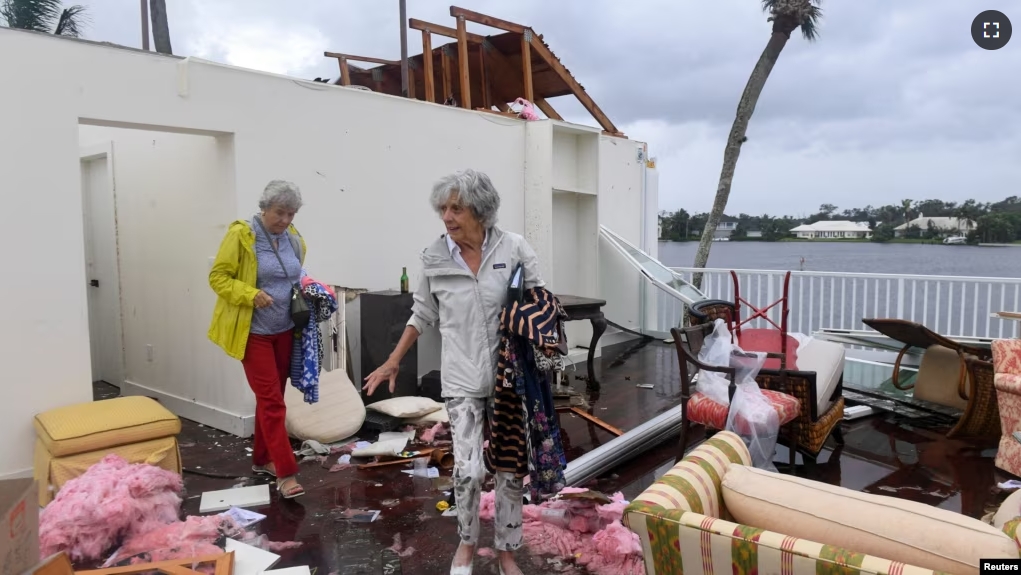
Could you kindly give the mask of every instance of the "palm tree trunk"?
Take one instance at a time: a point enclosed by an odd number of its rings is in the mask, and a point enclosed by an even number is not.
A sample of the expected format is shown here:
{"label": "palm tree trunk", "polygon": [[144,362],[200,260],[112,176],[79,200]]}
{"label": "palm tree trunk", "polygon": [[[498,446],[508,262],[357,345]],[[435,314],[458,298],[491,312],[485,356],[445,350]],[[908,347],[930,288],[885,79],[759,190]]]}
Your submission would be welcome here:
{"label": "palm tree trunk", "polygon": [[[751,116],[770,73],[789,38],[789,34],[774,30],[749,78],[738,105],[735,119],[726,144],[722,170],[714,202],[701,237],[694,264],[694,268],[705,268],[715,231],[726,208],[738,159]],[[699,273],[692,278],[696,288],[700,288],[703,274]]]}
{"label": "palm tree trunk", "polygon": [[153,43],[157,52],[165,54],[173,54],[171,45],[165,0],[150,0],[150,12],[152,24],[152,29]]}

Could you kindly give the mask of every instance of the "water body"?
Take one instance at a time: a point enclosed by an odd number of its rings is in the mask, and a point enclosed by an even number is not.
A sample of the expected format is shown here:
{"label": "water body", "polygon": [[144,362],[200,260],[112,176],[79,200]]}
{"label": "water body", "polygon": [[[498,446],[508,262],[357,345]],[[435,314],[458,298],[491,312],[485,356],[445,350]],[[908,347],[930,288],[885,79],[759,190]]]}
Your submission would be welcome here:
{"label": "water body", "polygon": [[[979,277],[1021,277],[1021,248],[1009,247],[985,247],[958,245],[953,246],[922,244],[886,244],[858,242],[715,242],[712,247],[707,267],[725,269],[796,270],[802,269],[801,258],[805,260],[803,269],[807,271],[964,276]],[[670,267],[689,267],[693,265],[698,242],[659,242],[659,260]]]}

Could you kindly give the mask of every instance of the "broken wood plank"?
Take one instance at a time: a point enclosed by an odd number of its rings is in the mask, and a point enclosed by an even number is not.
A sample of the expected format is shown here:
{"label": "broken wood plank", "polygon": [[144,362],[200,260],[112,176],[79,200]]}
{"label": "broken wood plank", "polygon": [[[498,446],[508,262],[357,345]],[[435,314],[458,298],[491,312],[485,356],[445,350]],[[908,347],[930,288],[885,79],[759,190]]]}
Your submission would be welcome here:
{"label": "broken wood plank", "polygon": [[615,135],[622,135],[622,134],[558,59],[545,45],[538,36],[532,33],[531,38],[531,47],[561,78],[571,89],[574,94],[586,109],[593,116],[603,129]]}
{"label": "broken wood plank", "polygon": [[466,35],[466,19],[460,16],[457,20],[458,48],[458,63],[460,75],[461,107],[467,109],[471,109],[471,89],[469,73],[468,56],[468,45]]}
{"label": "broken wood plank", "polygon": [[199,575],[198,571],[191,569],[191,567],[206,564],[215,564],[215,570],[214,575],[233,575],[234,569],[234,552],[229,552],[221,555],[181,559],[103,569],[81,571],[77,571],[75,575],[136,575],[153,572],[160,572],[172,575]]}
{"label": "broken wood plank", "polygon": [[580,407],[569,407],[563,406],[555,408],[558,411],[569,411],[613,434],[619,437],[625,433],[622,430],[609,424],[597,417],[590,414]]}
{"label": "broken wood plank", "polygon": [[450,7],[450,15],[453,17],[470,21],[509,32],[523,34],[527,27],[504,20],[454,6]]}
{"label": "broken wood plank", "polygon": [[479,54],[480,74],[480,80],[482,100],[482,107],[488,109],[490,108],[490,96],[488,86],[488,76],[486,68],[485,46],[481,44],[478,47]]}
{"label": "broken wood plank", "polygon": [[350,86],[351,82],[349,66],[346,58],[342,57],[337,58],[339,64],[340,70],[340,84],[344,86]]}
{"label": "broken wood plank", "polygon": [[431,35],[429,31],[423,29],[422,33],[423,51],[424,95],[426,102],[435,102],[435,82],[433,64],[433,52],[431,42]]}
{"label": "broken wood plank", "polygon": [[[412,18],[409,21],[409,27],[412,29],[447,37],[453,39],[458,39],[457,31],[453,28]],[[485,38],[477,34],[466,32],[466,38],[470,43],[481,44]]]}
{"label": "broken wood plank", "polygon": [[399,66],[401,62],[377,58],[330,52],[324,52],[325,57],[342,58],[347,60],[354,61],[373,63],[384,65],[394,65]]}
{"label": "broken wood plank", "polygon": [[564,120],[549,103],[545,98],[537,97],[534,103],[547,117],[547,118],[562,121]]}

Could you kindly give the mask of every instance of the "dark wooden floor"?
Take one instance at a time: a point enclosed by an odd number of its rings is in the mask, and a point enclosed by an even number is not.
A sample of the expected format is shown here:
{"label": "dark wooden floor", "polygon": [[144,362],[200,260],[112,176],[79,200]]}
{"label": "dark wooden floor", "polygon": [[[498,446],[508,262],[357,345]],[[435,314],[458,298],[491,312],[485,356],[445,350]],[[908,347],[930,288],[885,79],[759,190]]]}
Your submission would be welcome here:
{"label": "dark wooden floor", "polygon": [[[301,464],[300,478],[308,493],[295,501],[279,500],[274,490],[271,506],[258,510],[269,517],[258,527],[274,541],[302,541],[302,548],[283,552],[279,567],[310,565],[316,575],[397,573],[429,575],[447,573],[458,540],[455,519],[442,517],[434,507],[449,487],[449,477],[434,480],[414,479],[393,467],[377,470],[328,472],[328,467],[313,461]],[[1007,496],[996,488],[996,482],[1010,478],[992,465],[996,445],[946,440],[945,429],[909,425],[894,415],[879,415],[844,425],[845,446],[835,452],[827,448],[814,466],[799,466],[797,474],[852,489],[920,501],[979,518]],[[587,395],[593,414],[626,431],[679,403],[678,373],[674,348],[657,341],[634,351],[632,343],[606,347],[596,369],[602,390]],[[200,495],[205,491],[265,481],[244,476],[250,475],[249,441],[186,421],[180,438],[187,493],[184,512],[197,515]],[[621,491],[630,499],[642,491],[673,464],[678,451],[674,439],[622,464],[591,485],[606,492]],[[561,416],[565,449],[570,460],[612,439],[613,435],[570,413]],[[343,508],[380,509],[380,519],[370,524],[354,524],[335,520],[331,514]],[[557,573],[544,557],[533,557],[524,549],[519,554],[519,563],[527,574]],[[414,547],[416,551],[402,559],[386,550],[398,535],[404,547]],[[476,574],[498,573],[492,559],[477,559]],[[116,396],[118,389],[101,384],[96,387],[96,399]],[[492,545],[492,526],[484,524],[482,546]],[[571,384],[581,391],[585,386],[580,371],[571,374]],[[777,461],[786,460],[784,448],[778,446]],[[654,389],[636,388],[636,384],[653,383]]]}

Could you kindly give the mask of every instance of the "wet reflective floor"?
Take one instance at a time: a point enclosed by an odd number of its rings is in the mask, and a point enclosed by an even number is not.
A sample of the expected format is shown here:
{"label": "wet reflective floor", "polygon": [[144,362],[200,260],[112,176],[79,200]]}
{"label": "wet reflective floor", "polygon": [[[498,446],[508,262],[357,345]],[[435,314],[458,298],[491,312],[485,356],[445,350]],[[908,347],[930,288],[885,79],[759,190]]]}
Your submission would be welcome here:
{"label": "wet reflective floor", "polygon": [[[308,565],[315,575],[396,573],[430,575],[446,574],[457,543],[456,518],[442,516],[435,508],[449,486],[449,478],[421,479],[401,473],[402,465],[362,471],[354,468],[329,473],[337,455],[325,462],[312,460],[301,463],[300,479],[308,493],[294,501],[282,501],[272,489],[272,505],[255,510],[268,516],[257,528],[273,541],[300,541],[303,547],[284,551],[277,568]],[[843,424],[846,444],[835,451],[829,445],[814,464],[798,465],[798,475],[857,490],[919,501],[978,518],[995,509],[1007,494],[995,485],[1012,477],[993,467],[996,444],[945,439],[946,427],[939,424],[921,425],[895,415],[882,414]],[[633,343],[608,346],[596,363],[600,390],[586,392],[581,370],[570,374],[571,385],[586,397],[588,413],[626,431],[679,403],[680,391],[676,356],[673,346],[656,341],[636,349]],[[201,492],[264,482],[250,477],[250,442],[186,420],[180,439],[187,493],[183,512],[197,515]],[[623,491],[630,500],[673,465],[679,451],[674,439],[622,463],[590,486],[605,492]],[[570,412],[561,414],[565,452],[570,461],[612,439],[614,435]],[[533,556],[525,549],[518,552],[518,563],[526,574],[562,573],[556,558]],[[380,510],[379,518],[370,523],[354,523],[336,517],[344,509]],[[485,575],[498,573],[494,559],[479,557],[474,572]],[[118,389],[98,383],[96,399],[116,396]],[[482,547],[492,545],[492,526],[483,522]],[[785,447],[778,446],[776,461],[786,461]],[[638,384],[653,384],[653,389],[639,388]]]}

